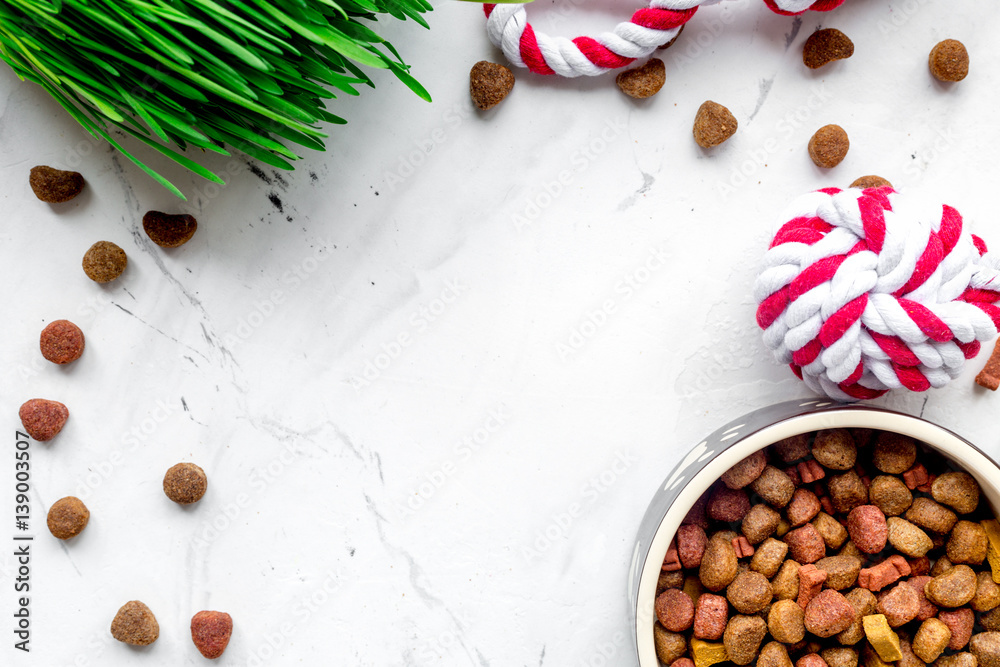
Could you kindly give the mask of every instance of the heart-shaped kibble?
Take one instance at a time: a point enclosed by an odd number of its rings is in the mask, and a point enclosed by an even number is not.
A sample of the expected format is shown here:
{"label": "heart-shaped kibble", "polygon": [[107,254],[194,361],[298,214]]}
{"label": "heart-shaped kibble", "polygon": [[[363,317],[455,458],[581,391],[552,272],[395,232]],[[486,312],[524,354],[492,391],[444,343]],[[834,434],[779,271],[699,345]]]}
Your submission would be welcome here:
{"label": "heart-shaped kibble", "polygon": [[662,60],[653,58],[640,67],[622,72],[616,76],[616,83],[623,92],[636,99],[644,99],[656,94],[663,86],[665,82],[665,66]]}
{"label": "heart-shaped kibble", "polygon": [[215,659],[221,656],[229,643],[233,630],[233,624],[231,616],[227,613],[215,611],[201,611],[194,615],[191,621],[191,627],[192,641],[204,657],[210,659]]}
{"label": "heart-shaped kibble", "polygon": [[470,73],[470,93],[473,101],[480,110],[487,110],[499,104],[512,90],[515,80],[511,70],[499,64],[486,61],[480,61],[473,66]]}
{"label": "heart-shaped kibble", "polygon": [[69,416],[69,411],[65,405],[56,401],[36,398],[25,402],[19,410],[19,416],[26,432],[37,441],[47,441],[53,438],[61,431]]}
{"label": "heart-shaped kibble", "polygon": [[85,181],[79,172],[59,170],[48,166],[36,166],[31,169],[29,179],[30,186],[39,200],[50,203],[62,203],[70,200],[77,196],[83,189]]}
{"label": "heart-shaped kibble", "polygon": [[734,134],[738,127],[738,122],[727,107],[710,100],[703,103],[697,112],[693,128],[693,132],[696,143],[703,148],[711,148],[724,142]]}
{"label": "heart-shaped kibble", "polygon": [[806,66],[812,69],[817,69],[833,61],[849,58],[854,54],[854,45],[848,36],[836,29],[823,29],[815,31],[807,40],[803,49],[803,61]]}
{"label": "heart-shaped kibble", "polygon": [[143,229],[153,242],[162,247],[169,248],[178,247],[188,242],[193,236],[197,230],[197,221],[193,216],[185,214],[173,215],[157,211],[148,211],[143,218]]}
{"label": "heart-shaped kibble", "polygon": [[111,625],[111,633],[114,638],[121,642],[135,646],[145,646],[151,644],[157,640],[159,633],[158,623],[153,613],[147,605],[140,601],[129,601],[119,609]]}

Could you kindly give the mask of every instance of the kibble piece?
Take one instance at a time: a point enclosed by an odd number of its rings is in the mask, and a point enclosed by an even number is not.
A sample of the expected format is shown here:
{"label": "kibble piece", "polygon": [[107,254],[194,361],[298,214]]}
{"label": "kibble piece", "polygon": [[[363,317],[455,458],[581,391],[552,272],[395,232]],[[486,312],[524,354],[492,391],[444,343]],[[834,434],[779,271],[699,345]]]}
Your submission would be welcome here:
{"label": "kibble piece", "polygon": [[[800,657],[795,663],[795,667],[829,667],[823,658],[817,652],[810,652]],[[819,647],[808,646],[809,649],[815,648],[818,649]]]}
{"label": "kibble piece", "polygon": [[973,632],[975,621],[975,614],[970,608],[961,608],[959,609],[941,611],[937,618],[948,627],[950,632],[951,637],[947,647],[953,650],[962,650],[969,642]]}
{"label": "kibble piece", "polygon": [[970,602],[972,609],[978,612],[985,612],[1000,606],[1000,587],[994,581],[990,571],[977,572],[977,587],[976,594]]}
{"label": "kibble piece", "polygon": [[901,659],[902,655],[900,651],[899,636],[890,628],[886,618],[880,614],[874,614],[863,617],[863,622],[865,634],[870,644],[884,662],[894,662]]}
{"label": "kibble piece", "polygon": [[879,475],[872,480],[868,490],[871,503],[876,506],[887,516],[898,516],[910,508],[913,502],[913,497],[909,488],[897,477],[890,475]]}
{"label": "kibble piece", "polygon": [[655,603],[655,611],[657,618],[666,630],[673,632],[683,632],[690,628],[693,622],[695,605],[691,598],[682,591],[677,589],[668,589],[658,596]]}
{"label": "kibble piece", "polygon": [[124,271],[127,265],[127,257],[123,249],[115,244],[107,241],[98,241],[89,248],[85,254],[82,262],[83,270],[89,278],[98,283],[106,283],[117,279]]}
{"label": "kibble piece", "polygon": [[789,437],[774,444],[772,448],[785,463],[790,463],[803,458],[809,455],[811,451],[810,438],[809,434],[800,434],[798,435]]}
{"label": "kibble piece", "polygon": [[193,642],[203,656],[208,659],[217,659],[223,654],[230,640],[233,630],[232,617],[227,613],[207,610],[196,613],[192,618],[190,626]]}
{"label": "kibble piece", "polygon": [[807,524],[801,527],[791,531],[785,535],[784,540],[789,548],[789,555],[795,561],[801,564],[814,563],[825,556],[826,545],[822,537],[813,524]]}
{"label": "kibble piece", "polygon": [[987,552],[987,558],[992,572],[994,581],[1000,584],[1000,523],[993,519],[981,521],[981,523],[987,536],[988,545]]}
{"label": "kibble piece", "polygon": [[901,582],[891,589],[878,595],[878,610],[886,619],[890,627],[898,627],[914,619],[920,611],[920,599],[912,587]]}
{"label": "kibble piece", "polygon": [[837,636],[837,640],[844,645],[854,645],[861,641],[865,636],[863,624],[863,617],[877,613],[877,601],[873,593],[863,588],[855,588],[847,592],[845,597],[855,610],[855,615],[851,625]]}
{"label": "kibble piece", "polygon": [[676,589],[683,586],[685,579],[683,571],[679,570],[673,571],[661,571],[657,584],[657,595],[668,589]]}
{"label": "kibble piece", "polygon": [[744,518],[741,525],[741,530],[749,543],[755,545],[760,543],[775,533],[781,518],[781,514],[766,504],[758,504],[753,506]]}
{"label": "kibble piece", "polygon": [[869,568],[865,568],[860,571],[858,579],[858,585],[872,591],[878,591],[911,573],[908,562],[900,554],[893,554],[881,562]]}
{"label": "kibble piece", "polygon": [[947,39],[934,46],[929,55],[929,68],[934,77],[943,82],[955,82],[963,80],[969,73],[969,56],[965,47],[959,40]]}
{"label": "kibble piece", "polygon": [[855,471],[851,470],[843,474],[832,477],[828,483],[828,490],[835,512],[839,514],[847,514],[856,507],[867,504],[869,500],[869,492],[861,478]]}
{"label": "kibble piece", "polygon": [[656,94],[663,86],[666,79],[664,62],[657,58],[652,58],[642,66],[621,72],[616,76],[616,83],[623,92],[631,97],[638,99],[646,99]]}
{"label": "kibble piece", "polygon": [[863,552],[869,554],[879,553],[885,547],[888,536],[888,526],[884,515],[875,505],[862,505],[851,510],[848,516],[847,529],[854,544]]}
{"label": "kibble piece", "polygon": [[683,525],[678,528],[676,535],[676,544],[679,559],[683,567],[689,569],[699,567],[707,542],[707,537],[704,529],[696,525]]}
{"label": "kibble piece", "polygon": [[712,490],[710,488],[695,502],[685,516],[682,525],[696,525],[704,529],[709,528],[709,520],[707,514],[707,504]]}
{"label": "kibble piece", "polygon": [[87,526],[90,516],[89,510],[81,500],[70,495],[57,501],[50,508],[47,518],[47,524],[52,535],[61,540],[67,540],[80,534]]}
{"label": "kibble piece", "polygon": [[[888,536],[888,541],[894,548],[907,556],[916,558],[924,556],[933,546],[931,539],[925,532],[910,522],[895,516],[887,518]],[[985,547],[982,555],[985,559]]]}
{"label": "kibble piece", "polygon": [[83,176],[79,172],[59,170],[48,166],[37,166],[30,169],[29,184],[35,195],[39,200],[49,203],[62,203],[70,200],[79,195],[83,188],[85,183]]}
{"label": "kibble piece", "polygon": [[40,349],[44,358],[51,362],[62,365],[76,360],[82,355],[85,345],[84,335],[78,326],[67,320],[55,320],[45,327],[40,334]]}
{"label": "kibble piece", "polygon": [[861,655],[862,661],[865,667],[893,667],[893,663],[884,661],[878,654],[869,642],[864,642],[861,651]]}
{"label": "kibble piece", "polygon": [[857,456],[857,449],[852,435],[844,428],[817,431],[812,448],[812,454],[816,461],[828,469],[840,471],[850,470],[854,467]]}
{"label": "kibble piece", "polygon": [[683,657],[679,658],[672,663],[671,663],[670,667],[695,667],[695,664],[691,658]]}
{"label": "kibble piece", "polygon": [[754,571],[759,572],[769,579],[775,576],[784,561],[788,551],[788,545],[782,541],[772,538],[768,538],[757,548],[753,557],[750,563],[750,569]]}
{"label": "kibble piece", "polygon": [[759,476],[766,466],[766,452],[763,450],[758,450],[733,466],[722,475],[721,479],[726,486],[732,489],[740,489],[749,485]]}
{"label": "kibble piece", "polygon": [[720,643],[711,643],[696,639],[691,639],[691,651],[695,667],[710,667],[715,664],[726,662],[728,658],[724,644]]}
{"label": "kibble piece", "polygon": [[848,135],[841,126],[830,124],[820,128],[809,141],[808,148],[810,157],[817,166],[823,168],[832,168],[841,163],[848,153],[850,145]]}
{"label": "kibble piece", "polygon": [[197,230],[197,221],[193,216],[186,214],[173,215],[157,211],[149,211],[144,216],[142,221],[144,230],[147,235],[156,245],[167,248],[175,248],[185,244],[191,239]]}
{"label": "kibble piece", "polygon": [[810,601],[805,610],[804,619],[805,626],[808,631],[820,637],[830,637],[847,629],[855,619],[855,609],[843,594],[830,589],[822,591]]}
{"label": "kibble piece", "polygon": [[696,604],[693,625],[693,636],[700,639],[709,640],[716,640],[721,639],[728,622],[728,603],[725,597],[706,593],[700,596]]}
{"label": "kibble piece", "polygon": [[822,650],[820,654],[829,667],[857,667],[859,659],[859,655],[857,650],[849,647],[836,647]]}
{"label": "kibble piece", "polygon": [[767,633],[767,625],[763,619],[758,616],[737,615],[730,619],[726,627],[723,637],[723,641],[728,659],[738,665],[746,665],[753,661],[757,654],[761,643]]}
{"label": "kibble piece", "polygon": [[979,485],[972,476],[964,472],[947,472],[937,477],[932,484],[931,493],[935,501],[950,507],[959,514],[965,514],[973,512],[978,505],[980,493]]}
{"label": "kibble piece", "polygon": [[998,340],[987,362],[975,379],[976,383],[986,389],[993,391],[997,391],[1000,386],[1000,340]]}
{"label": "kibble piece", "polygon": [[817,568],[827,572],[827,578],[824,585],[831,589],[841,591],[849,588],[855,584],[862,565],[861,559],[847,555],[840,555],[823,558],[815,563]]}
{"label": "kibble piece", "polygon": [[912,523],[932,533],[943,534],[949,533],[957,521],[957,517],[955,513],[931,499],[924,497],[914,499],[912,506],[905,512],[904,517]]}
{"label": "kibble piece", "polygon": [[974,634],[969,643],[969,650],[977,659],[978,667],[1000,667],[1000,632],[990,631]]}
{"label": "kibble piece", "polygon": [[839,550],[838,555],[843,555],[852,556],[864,560],[865,556],[861,553],[853,543],[849,541]]}
{"label": "kibble piece", "polygon": [[486,61],[479,61],[472,68],[470,72],[470,94],[473,101],[480,110],[488,110],[500,103],[511,91],[515,82],[514,76],[510,69],[502,65]]}
{"label": "kibble piece", "polygon": [[741,521],[750,510],[751,506],[747,493],[742,489],[731,489],[720,484],[711,495],[706,508],[709,517],[717,521],[727,522],[734,522]]}
{"label": "kibble piece", "polygon": [[179,463],[169,468],[163,479],[163,489],[168,498],[179,504],[190,504],[198,501],[203,497],[207,489],[207,477],[202,468],[192,463]]}
{"label": "kibble piece", "polygon": [[800,567],[798,571],[799,575],[799,593],[797,599],[799,606],[806,609],[811,601],[819,594],[827,577],[827,572],[818,569],[814,564],[807,564]]}
{"label": "kibble piece", "polygon": [[934,667],[978,667],[978,662],[975,656],[969,652],[963,652],[941,657],[934,663]]}
{"label": "kibble piece", "polygon": [[754,614],[764,609],[772,601],[773,593],[770,582],[764,575],[751,570],[738,574],[727,589],[727,599],[740,614]]}
{"label": "kibble piece", "polygon": [[778,572],[771,581],[773,593],[777,599],[797,599],[799,592],[799,587],[800,581],[799,572],[801,565],[796,561],[789,559],[782,564]]}
{"label": "kibble piece", "polygon": [[836,60],[850,58],[854,52],[854,43],[842,32],[835,29],[822,29],[814,32],[806,41],[803,48],[803,63],[811,69],[816,69]]}
{"label": "kibble piece", "polygon": [[945,623],[935,618],[924,620],[914,636],[912,642],[912,649],[915,655],[926,663],[934,662],[943,652],[951,639],[951,631]]}
{"label": "kibble piece", "polygon": [[876,175],[867,175],[858,178],[850,184],[849,188],[857,188],[864,189],[886,187],[892,187],[891,183],[886,179]]}
{"label": "kibble piece", "polygon": [[155,642],[159,634],[159,627],[156,619],[149,607],[140,601],[129,601],[119,609],[111,624],[111,633],[114,638],[124,643],[137,646],[145,646]]}
{"label": "kibble piece", "polygon": [[896,667],[926,667],[926,664],[915,655],[912,650],[911,636],[903,631],[899,633],[901,659],[895,663]]}
{"label": "kibble piece", "polygon": [[826,546],[832,549],[839,549],[848,538],[848,531],[841,523],[825,512],[820,512],[812,522],[813,525],[822,538]]}
{"label": "kibble piece", "polygon": [[800,526],[812,520],[822,508],[819,499],[813,492],[803,488],[795,489],[792,499],[786,509],[786,513],[788,520],[792,526]]}
{"label": "kibble piece", "polygon": [[945,573],[954,568],[954,566],[946,556],[942,556],[936,559],[929,573],[931,577],[935,577]]}
{"label": "kibble piece", "polygon": [[768,613],[767,620],[768,629],[772,637],[776,640],[787,644],[791,644],[801,641],[805,637],[804,610],[797,603],[791,600],[779,600],[772,605]]}
{"label": "kibble piece", "polygon": [[26,432],[34,439],[38,441],[47,441],[52,439],[61,431],[69,417],[69,412],[65,405],[56,401],[35,398],[28,400],[19,408],[19,417]]}
{"label": "kibble piece", "polygon": [[905,580],[905,584],[911,587],[915,592],[920,602],[919,610],[914,620],[923,621],[937,615],[939,611],[938,607],[925,597],[925,585],[933,578],[925,575],[917,575]]}
{"label": "kibble piece", "polygon": [[777,641],[771,641],[763,646],[761,650],[756,663],[757,667],[792,667],[792,662],[788,654],[787,648],[781,643]]}
{"label": "kibble piece", "polygon": [[704,588],[696,574],[693,574],[685,577],[682,587],[682,591],[691,598],[694,603],[696,603],[700,596],[705,592]]}
{"label": "kibble piece", "polygon": [[900,475],[913,466],[916,459],[917,451],[916,442],[908,436],[884,431],[878,434],[872,460],[874,466],[884,473],[889,474]]}
{"label": "kibble piece", "polygon": [[676,544],[676,537],[670,544],[661,565],[661,570],[666,572],[675,571],[680,571],[682,567]]}
{"label": "kibble piece", "polygon": [[795,490],[795,486],[788,474],[768,464],[757,479],[752,483],[752,489],[768,503],[774,507],[783,508],[790,502]]}
{"label": "kibble piece", "polygon": [[946,552],[950,561],[955,564],[962,563],[972,565],[980,565],[986,558],[988,541],[985,530],[980,523],[962,520],[956,523],[947,541]]}
{"label": "kibble piece", "polygon": [[925,594],[931,601],[939,606],[953,608],[967,604],[975,595],[977,584],[976,573],[967,565],[961,564],[955,566],[945,573],[935,577],[925,585]]}
{"label": "kibble piece", "polygon": [[738,125],[737,120],[726,107],[712,101],[706,101],[699,107],[694,123],[693,132],[696,143],[703,148],[709,148],[719,145],[728,139],[736,132]]}

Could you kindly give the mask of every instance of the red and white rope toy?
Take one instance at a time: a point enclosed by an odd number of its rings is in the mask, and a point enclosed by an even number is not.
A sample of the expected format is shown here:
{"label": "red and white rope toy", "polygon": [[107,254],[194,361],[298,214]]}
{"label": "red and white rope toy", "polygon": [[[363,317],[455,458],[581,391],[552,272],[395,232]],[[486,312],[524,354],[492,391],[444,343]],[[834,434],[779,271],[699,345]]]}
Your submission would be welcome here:
{"label": "red and white rope toy", "polygon": [[872,399],[899,387],[919,392],[947,384],[980,349],[980,343],[997,336],[1000,323],[1000,256],[988,254],[985,242],[965,230],[960,212],[947,205],[930,206],[886,187],[868,189],[824,189],[798,198],[790,205],[767,253],[754,287],[758,324],[764,331],[764,341],[779,361],[786,363],[812,389],[839,400]]}
{"label": "red and white rope toy", "polygon": [[[528,22],[525,6],[521,4],[484,4],[489,38],[494,45],[502,49],[507,59],[514,65],[539,74],[557,74],[564,77],[591,76],[626,66],[636,60],[650,55],[660,46],[672,40],[694,15],[699,6],[717,4],[723,0],[651,0],[649,7],[637,10],[629,22],[618,23],[613,32],[606,32],[595,38],[581,36],[572,40],[562,37],[552,37],[536,32]],[[785,15],[800,14],[808,10],[829,11],[841,5],[845,0],[763,0],[774,12]]]}

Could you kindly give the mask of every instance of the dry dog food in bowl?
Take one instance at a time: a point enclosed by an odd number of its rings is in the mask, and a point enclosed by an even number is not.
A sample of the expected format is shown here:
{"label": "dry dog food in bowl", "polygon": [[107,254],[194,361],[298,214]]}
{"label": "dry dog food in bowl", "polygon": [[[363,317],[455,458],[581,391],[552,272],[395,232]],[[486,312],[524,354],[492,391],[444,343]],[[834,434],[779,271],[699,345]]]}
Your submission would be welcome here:
{"label": "dry dog food in bowl", "polygon": [[718,663],[767,667],[882,667],[895,662],[901,667],[981,667],[1000,662],[1000,560],[1000,527],[993,514],[1000,489],[1000,469],[975,447],[946,430],[914,417],[878,409],[807,400],[762,409],[724,427],[693,449],[667,479],[653,501],[642,524],[629,578],[638,664],[642,667],[669,665],[705,667]]}

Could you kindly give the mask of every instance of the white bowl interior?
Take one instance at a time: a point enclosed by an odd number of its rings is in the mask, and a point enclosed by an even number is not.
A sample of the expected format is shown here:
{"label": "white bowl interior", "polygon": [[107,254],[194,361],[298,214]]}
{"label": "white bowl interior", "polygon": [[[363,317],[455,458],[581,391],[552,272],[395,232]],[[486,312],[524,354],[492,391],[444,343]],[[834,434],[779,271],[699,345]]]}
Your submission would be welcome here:
{"label": "white bowl interior", "polygon": [[[939,452],[961,469],[966,470],[979,482],[984,496],[995,513],[1000,505],[1000,469],[997,464],[954,434],[929,422],[907,415],[877,411],[852,409],[805,414],[774,424],[735,442],[711,461],[686,484],[658,527],[640,574],[636,633],[640,667],[659,667],[655,652],[653,634],[655,592],[663,558],[675,533],[692,505],[725,471],[750,454],[780,440],[803,433],[834,428],[867,428],[893,432],[913,437]],[[698,445],[688,457],[697,456],[703,445]]]}

